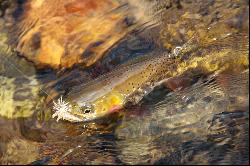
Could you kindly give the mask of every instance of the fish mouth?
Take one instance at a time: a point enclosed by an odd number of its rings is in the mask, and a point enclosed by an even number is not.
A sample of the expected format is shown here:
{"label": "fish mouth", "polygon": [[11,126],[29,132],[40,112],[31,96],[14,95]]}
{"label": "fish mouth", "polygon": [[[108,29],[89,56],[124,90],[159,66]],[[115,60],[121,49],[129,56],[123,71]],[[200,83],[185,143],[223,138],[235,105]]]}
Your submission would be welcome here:
{"label": "fish mouth", "polygon": [[58,122],[61,118],[63,120],[67,120],[73,122],[81,122],[85,120],[79,116],[78,116],[74,114],[72,114],[72,106],[69,102],[63,101],[62,96],[56,101],[58,102],[53,101],[54,104],[53,109],[55,111],[53,115],[52,114],[52,118],[53,118],[57,117],[56,121]]}
{"label": "fish mouth", "polygon": [[65,120],[72,122],[82,122],[85,120],[75,115],[68,112],[66,112],[58,114],[58,112],[57,112],[53,114],[52,117],[53,118],[57,116],[57,123],[60,119]]}

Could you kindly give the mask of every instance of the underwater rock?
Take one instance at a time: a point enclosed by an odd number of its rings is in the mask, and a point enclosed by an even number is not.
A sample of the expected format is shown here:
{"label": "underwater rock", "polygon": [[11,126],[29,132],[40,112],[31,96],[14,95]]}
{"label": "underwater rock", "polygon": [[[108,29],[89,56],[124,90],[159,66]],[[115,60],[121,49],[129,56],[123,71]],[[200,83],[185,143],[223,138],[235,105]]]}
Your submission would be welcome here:
{"label": "underwater rock", "polygon": [[13,119],[11,118],[29,117],[33,114],[35,109],[36,109],[39,99],[38,100],[36,96],[39,94],[39,87],[38,83],[34,80],[33,81],[29,80],[25,80],[29,82],[24,82],[21,84],[15,81],[19,80],[18,79],[8,78],[0,76],[0,116]]}
{"label": "underwater rock", "polygon": [[12,139],[6,146],[6,151],[4,155],[0,158],[1,160],[1,162],[0,163],[4,165],[19,164],[25,164],[30,163],[36,159],[38,155],[38,149],[36,146],[36,144],[30,141],[19,139]]}
{"label": "underwater rock", "polygon": [[[201,37],[202,40],[206,40],[209,38],[213,38],[222,34],[242,31],[241,32],[249,33],[249,6],[249,2],[244,0],[234,1],[213,1],[215,0],[205,1],[201,0],[195,1],[180,1],[166,0],[156,4],[155,6],[155,10],[160,11],[162,20],[165,26],[161,30],[161,38],[166,48],[171,50],[177,46],[182,45],[192,37],[194,33],[198,33]],[[222,24],[216,28],[211,36],[206,34],[206,28],[212,27],[217,24]]]}
{"label": "underwater rock", "polygon": [[54,68],[58,68],[62,67],[67,68],[71,67],[75,64],[80,64],[85,67],[91,65],[103,56],[105,52],[120,40],[134,28],[134,23],[133,18],[126,14],[127,10],[117,1],[107,0],[88,0],[84,1],[78,0],[57,0],[53,1],[49,0],[30,0],[22,4],[21,8],[22,10],[21,15],[16,17],[17,23],[10,34],[13,37],[11,43],[16,45],[16,49],[18,52],[29,60],[35,63],[37,67],[43,68],[48,66]]}
{"label": "underwater rock", "polygon": [[1,29],[0,36],[0,116],[6,118],[10,119],[23,118],[29,117],[38,110],[38,105],[41,104],[41,100],[42,100],[39,96],[41,85],[35,76],[36,72],[34,65],[30,62],[26,61],[24,58],[18,57],[16,53],[12,52],[7,42],[8,41],[7,28],[5,23],[5,19],[1,18],[3,22],[0,22],[0,31]]}

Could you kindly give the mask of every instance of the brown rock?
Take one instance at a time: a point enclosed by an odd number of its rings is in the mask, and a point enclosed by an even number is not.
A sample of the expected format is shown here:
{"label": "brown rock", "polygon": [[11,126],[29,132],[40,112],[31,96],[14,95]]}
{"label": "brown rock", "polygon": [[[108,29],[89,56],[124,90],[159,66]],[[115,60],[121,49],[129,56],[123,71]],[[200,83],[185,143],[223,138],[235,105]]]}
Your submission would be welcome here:
{"label": "brown rock", "polygon": [[80,63],[84,66],[90,66],[103,56],[105,52],[122,38],[129,32],[130,28],[126,21],[126,17],[125,10],[111,11],[121,6],[118,2],[110,0],[52,0],[28,0],[23,6],[23,12],[13,32],[17,35],[12,35],[17,41],[16,49],[19,52],[29,60],[35,63],[39,67],[49,66],[53,68],[57,68],[64,67],[68,68]]}

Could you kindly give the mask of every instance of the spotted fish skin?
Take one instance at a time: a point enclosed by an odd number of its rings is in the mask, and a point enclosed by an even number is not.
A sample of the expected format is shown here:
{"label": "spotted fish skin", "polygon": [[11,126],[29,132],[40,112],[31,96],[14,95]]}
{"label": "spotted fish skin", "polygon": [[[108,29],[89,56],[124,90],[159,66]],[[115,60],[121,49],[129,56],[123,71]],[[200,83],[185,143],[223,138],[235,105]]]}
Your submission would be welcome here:
{"label": "spotted fish skin", "polygon": [[[69,104],[71,108],[67,110],[67,114],[65,111],[65,116],[63,116],[63,110],[59,108],[56,110],[60,110],[60,114],[62,119],[68,120],[73,122],[76,119],[82,119],[82,121],[86,121],[98,118],[106,115],[112,112],[119,110],[124,107],[127,103],[131,103],[135,104],[145,95],[151,91],[154,87],[156,83],[165,78],[168,78],[173,76],[171,71],[176,70],[176,65],[182,61],[182,59],[178,57],[179,53],[175,50],[171,54],[161,51],[157,50],[148,55],[144,57],[139,58],[130,61],[125,64],[118,66],[117,69],[107,74],[103,75],[96,79],[87,83],[74,88],[65,96],[65,100],[70,103]],[[71,113],[77,117],[77,118],[72,119]],[[185,45],[183,48],[187,49]],[[87,114],[84,112],[88,110]],[[176,47],[179,49],[181,47]],[[55,117],[57,114],[55,112]]]}

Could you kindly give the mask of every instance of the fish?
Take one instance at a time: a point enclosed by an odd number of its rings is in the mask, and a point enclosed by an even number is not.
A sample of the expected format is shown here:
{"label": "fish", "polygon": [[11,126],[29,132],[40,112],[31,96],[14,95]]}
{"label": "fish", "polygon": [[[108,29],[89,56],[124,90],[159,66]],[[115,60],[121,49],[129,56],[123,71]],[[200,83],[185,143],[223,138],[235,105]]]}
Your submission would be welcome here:
{"label": "fish", "polygon": [[[187,42],[182,46],[176,47],[170,54],[163,51],[153,51],[150,55],[132,60],[127,63],[117,67],[117,69],[99,77],[89,82],[71,89],[73,90],[63,97],[65,98],[60,97],[57,102],[54,102],[54,111],[53,118],[57,117],[57,121],[61,119],[73,122],[86,122],[94,120],[120,110],[130,104],[136,104],[146,95],[159,85],[171,78],[185,74],[199,71],[206,74],[215,74],[227,69],[231,69],[234,70],[244,68],[248,68],[248,49],[249,47],[247,34],[232,33],[228,34],[222,34],[216,37],[212,35],[214,29],[216,32],[216,27],[207,29],[208,37],[202,37],[197,33]],[[238,44],[234,43],[238,40]]]}
{"label": "fish", "polygon": [[[124,105],[126,98],[140,88],[143,83],[147,82],[149,83],[150,78],[153,73],[154,69],[154,63],[157,63],[159,57],[152,61],[148,61],[140,62],[126,66],[125,65],[118,69],[102,76],[81,86],[71,90],[69,94],[65,96],[66,100],[71,102],[69,103],[63,101],[62,96],[57,103],[54,103],[54,107],[57,112],[53,114],[53,117],[58,116],[57,120],[62,118],[71,121],[87,121],[93,119],[97,117],[101,117],[116,110],[121,108],[122,105]],[[143,93],[147,93],[145,90]]]}

